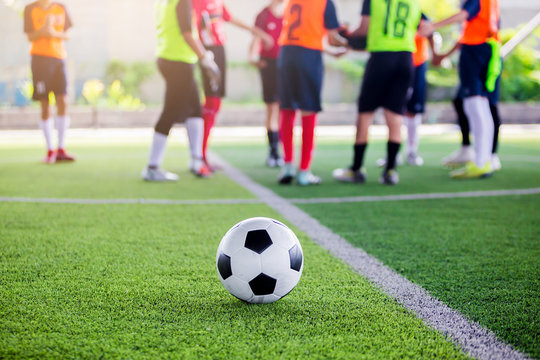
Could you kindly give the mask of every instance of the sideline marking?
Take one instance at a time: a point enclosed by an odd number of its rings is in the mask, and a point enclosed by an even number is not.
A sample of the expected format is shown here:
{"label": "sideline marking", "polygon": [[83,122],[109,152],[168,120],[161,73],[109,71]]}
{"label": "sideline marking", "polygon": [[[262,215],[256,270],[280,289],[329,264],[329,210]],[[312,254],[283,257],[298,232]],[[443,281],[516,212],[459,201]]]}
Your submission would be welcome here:
{"label": "sideline marking", "polygon": [[[289,199],[288,202],[295,204],[327,204],[377,202],[396,201],[422,200],[443,199],[471,198],[480,197],[493,197],[519,195],[531,195],[540,194],[540,188],[533,188],[529,189],[501,190],[468,192],[446,193],[408,194],[400,195],[378,196],[344,197],[299,199]],[[66,198],[38,198],[16,197],[0,197],[0,203],[31,203],[64,204],[99,205],[132,204],[151,205],[227,205],[258,204],[265,203],[265,199],[219,199],[197,200],[177,200],[155,199],[88,199]]]}
{"label": "sideline marking", "polygon": [[214,161],[219,162],[228,176],[234,181],[254,194],[269,206],[274,209],[326,250],[349,265],[357,272],[379,287],[383,292],[397,300],[407,308],[413,312],[429,326],[448,336],[466,353],[478,359],[528,359],[528,357],[497,338],[495,334],[476,323],[470,321],[463,315],[449,307],[441,301],[432,297],[425,289],[413,283],[368,254],[363,250],[353,246],[343,238],[336,234],[290,202],[276,194],[267,188],[257,183],[240,171],[217,156],[213,153]]}

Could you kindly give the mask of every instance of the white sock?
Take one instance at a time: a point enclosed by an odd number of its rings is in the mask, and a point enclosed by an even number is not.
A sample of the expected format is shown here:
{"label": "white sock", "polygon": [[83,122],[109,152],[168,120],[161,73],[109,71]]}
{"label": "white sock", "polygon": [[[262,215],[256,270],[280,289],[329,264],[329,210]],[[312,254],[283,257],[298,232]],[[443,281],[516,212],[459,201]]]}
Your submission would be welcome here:
{"label": "white sock", "polygon": [[490,111],[488,98],[484,97],[476,96],[474,97],[469,97],[464,99],[464,110],[469,120],[471,131],[474,137],[475,163],[478,168],[483,168],[488,161],[490,161],[492,151],[494,134],[494,125],[492,116]]}
{"label": "white sock", "polygon": [[150,167],[160,168],[162,164],[164,155],[165,153],[168,136],[157,132],[155,132],[153,138],[153,142],[151,147],[148,165]]}
{"label": "white sock", "polygon": [[51,118],[48,118],[50,119],[40,121],[40,127],[43,131],[46,143],[47,149],[49,151],[53,150],[52,140],[53,126],[53,122]]}
{"label": "white sock", "polygon": [[65,140],[67,129],[68,129],[70,124],[70,120],[69,116],[65,115],[66,116],[57,116],[55,120],[56,120],[56,127],[58,134],[58,149],[65,149]]}
{"label": "white sock", "polygon": [[190,168],[197,168],[202,165],[203,151],[204,124],[203,118],[188,118],[185,123],[186,130],[188,135],[191,157],[192,158]]}
{"label": "white sock", "polygon": [[413,117],[408,116],[404,117],[404,121],[406,125],[408,133],[407,148],[407,152],[408,154],[412,153],[417,154],[419,145],[419,133],[418,129],[421,124],[422,120],[422,114],[417,114]]}

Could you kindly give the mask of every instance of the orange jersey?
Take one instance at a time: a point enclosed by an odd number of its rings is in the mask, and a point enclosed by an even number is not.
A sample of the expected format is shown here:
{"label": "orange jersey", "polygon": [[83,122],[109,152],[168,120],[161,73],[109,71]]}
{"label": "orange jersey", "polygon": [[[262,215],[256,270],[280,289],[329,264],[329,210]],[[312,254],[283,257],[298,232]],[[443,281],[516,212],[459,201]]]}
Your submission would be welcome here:
{"label": "orange jersey", "polygon": [[[54,2],[47,9],[41,8],[36,1],[26,6],[24,13],[24,31],[28,34],[36,31],[40,29],[44,26],[51,26],[56,32],[63,32],[69,29],[72,25],[71,20],[64,6],[61,4]],[[66,58],[66,52],[63,39],[50,37],[41,37],[32,41],[30,55],[36,55],[64,59]]]}
{"label": "orange jersey", "polygon": [[480,10],[477,16],[470,20],[466,21],[464,27],[460,43],[468,45],[477,45],[485,43],[488,39],[498,39],[500,14],[499,1],[497,0],[480,0]]}
{"label": "orange jersey", "polygon": [[423,37],[422,37],[417,34],[415,38],[416,46],[416,50],[413,54],[413,63],[415,67],[417,67],[425,63],[429,58],[429,42],[427,38]]}
{"label": "orange jersey", "polygon": [[283,22],[283,29],[279,41],[280,46],[298,46],[315,50],[323,51],[323,40],[328,29],[337,29],[339,26],[335,12],[335,8],[332,0],[289,0],[284,13]]}

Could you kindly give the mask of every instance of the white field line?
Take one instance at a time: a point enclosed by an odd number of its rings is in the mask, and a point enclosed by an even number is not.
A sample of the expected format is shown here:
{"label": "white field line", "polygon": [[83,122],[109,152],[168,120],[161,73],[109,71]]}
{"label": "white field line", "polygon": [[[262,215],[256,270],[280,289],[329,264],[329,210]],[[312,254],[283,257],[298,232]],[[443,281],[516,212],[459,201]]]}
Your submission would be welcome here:
{"label": "white field line", "polygon": [[297,204],[313,204],[336,203],[352,203],[375,202],[397,201],[416,200],[447,199],[467,198],[488,197],[508,196],[515,195],[529,195],[540,194],[540,188],[533,188],[529,189],[504,190],[484,191],[467,192],[447,193],[410,194],[402,195],[376,196],[345,197],[325,198],[297,199],[289,199],[290,202]]}
{"label": "white field line", "polygon": [[497,338],[495,334],[476,323],[469,320],[464,316],[433,297],[424,289],[408,280],[359,248],[353,246],[343,238],[336,234],[290,202],[280,197],[267,188],[256,183],[240,171],[220,159],[214,159],[221,163],[227,175],[234,181],[244,187],[281,214],[318,244],[349,265],[357,272],[371,281],[384,292],[397,300],[414,313],[428,325],[448,336],[466,353],[473,357],[480,359],[527,359],[528,357]]}
{"label": "white field line", "polygon": [[[468,192],[446,193],[409,194],[401,195],[377,196],[345,197],[321,198],[300,199],[301,198],[287,200],[294,204],[311,204],[356,203],[399,201],[446,199],[489,197],[531,195],[540,194],[540,188],[532,188],[530,189],[500,190]],[[40,198],[18,197],[0,197],[0,203],[34,203],[57,204],[101,205],[133,205],[137,204],[142,205],[225,205],[258,204],[266,203],[263,199],[236,199],[178,200],[156,199],[95,199],[73,198]]]}

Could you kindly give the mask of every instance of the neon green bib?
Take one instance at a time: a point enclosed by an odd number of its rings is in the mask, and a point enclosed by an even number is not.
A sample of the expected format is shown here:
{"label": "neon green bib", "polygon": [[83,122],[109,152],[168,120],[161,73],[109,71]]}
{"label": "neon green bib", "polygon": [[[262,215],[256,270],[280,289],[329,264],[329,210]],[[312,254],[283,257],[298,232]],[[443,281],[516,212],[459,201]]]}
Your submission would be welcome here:
{"label": "neon green bib", "polygon": [[193,64],[197,63],[198,59],[196,54],[186,42],[181,32],[176,13],[176,8],[179,0],[156,0],[154,6],[157,35],[157,49],[156,53],[157,57],[172,61],[178,61]]}
{"label": "neon green bib", "polygon": [[415,41],[415,37],[421,17],[421,12],[418,0],[371,0],[371,5],[370,22],[367,43],[367,50],[371,52],[379,52],[386,51],[393,52],[406,51],[413,52],[416,50]]}

